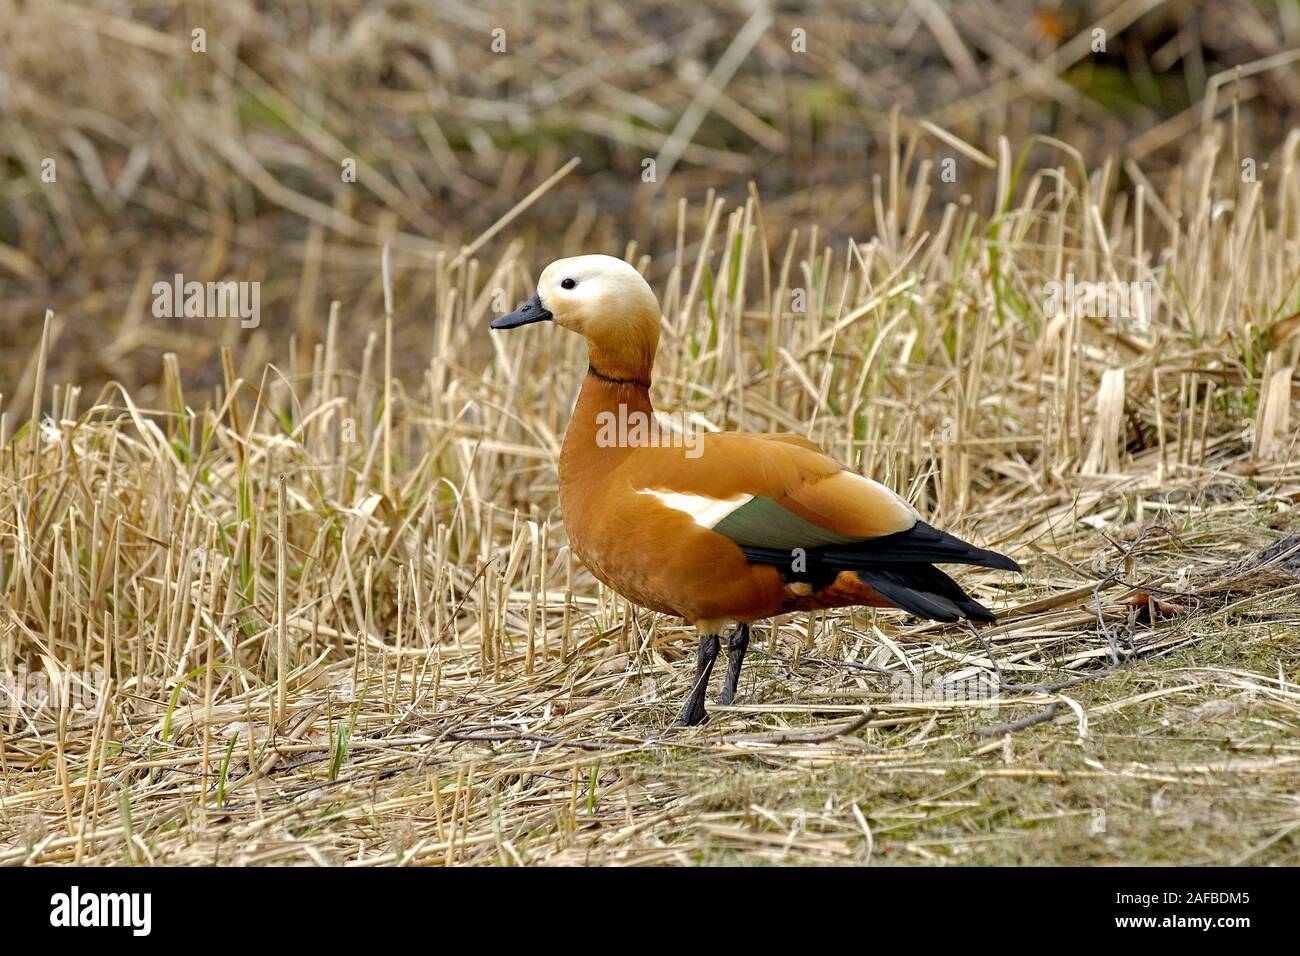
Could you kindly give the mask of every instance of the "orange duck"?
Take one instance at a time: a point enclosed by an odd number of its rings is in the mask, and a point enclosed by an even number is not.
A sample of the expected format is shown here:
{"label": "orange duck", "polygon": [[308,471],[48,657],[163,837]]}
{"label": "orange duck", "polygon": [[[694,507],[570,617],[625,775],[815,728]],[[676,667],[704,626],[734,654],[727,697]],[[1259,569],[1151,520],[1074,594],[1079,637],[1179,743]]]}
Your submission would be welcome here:
{"label": "orange duck", "polygon": [[587,338],[590,366],[564,438],[559,464],[559,495],[571,547],[595,577],[634,603],[693,622],[700,638],[695,680],[678,723],[689,727],[705,720],[704,698],[725,624],[736,622],[727,639],[727,670],[717,702],[726,705],[734,699],[752,622],[785,612],[853,606],[894,607],[931,620],[993,622],[995,617],[934,564],[963,564],[1018,571],[1018,564],[1006,556],[973,546],[926,524],[905,500],[881,484],[845,469],[804,437],[764,433],[707,433],[677,447],[657,438],[649,389],[661,322],[657,299],[644,278],[628,263],[610,256],[592,255],[557,260],[543,271],[536,294],[518,309],[491,322],[492,329],[509,329],[548,320]]}

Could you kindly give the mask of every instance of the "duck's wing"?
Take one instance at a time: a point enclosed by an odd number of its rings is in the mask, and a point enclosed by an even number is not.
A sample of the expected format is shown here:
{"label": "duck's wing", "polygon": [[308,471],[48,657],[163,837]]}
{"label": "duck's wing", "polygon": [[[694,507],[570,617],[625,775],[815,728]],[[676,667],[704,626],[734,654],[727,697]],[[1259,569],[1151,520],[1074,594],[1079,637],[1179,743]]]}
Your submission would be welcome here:
{"label": "duck's wing", "polygon": [[848,471],[807,440],[792,436],[740,433],[707,433],[691,457],[679,449],[639,449],[627,462],[627,476],[636,492],[656,497],[662,506],[688,514],[697,525],[733,540],[750,562],[775,565],[787,580],[823,585],[849,570],[891,601],[921,616],[945,620],[961,617],[989,620],[993,615],[963,594],[958,586],[932,563],[957,563],[1019,571],[1011,558],[971,545],[926,524],[906,501],[884,485]]}
{"label": "duck's wing", "polygon": [[728,536],[739,545],[787,549],[850,543],[910,530],[920,518],[906,501],[882,484],[847,471],[810,441],[795,436],[748,433],[710,433],[693,449],[643,448],[627,459],[626,473],[636,492],[658,497],[663,505],[689,514],[698,524]]}

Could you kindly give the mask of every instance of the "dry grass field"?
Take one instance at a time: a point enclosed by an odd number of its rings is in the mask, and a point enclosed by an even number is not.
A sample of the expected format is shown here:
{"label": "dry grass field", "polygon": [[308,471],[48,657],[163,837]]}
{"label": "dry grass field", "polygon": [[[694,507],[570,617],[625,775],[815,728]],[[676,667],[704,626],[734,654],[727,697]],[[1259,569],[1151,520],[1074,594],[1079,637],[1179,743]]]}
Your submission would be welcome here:
{"label": "dry grass field", "polygon": [[[409,7],[400,4],[0,3],[0,673],[0,863],[7,864],[1293,864],[1300,862],[1300,389],[1300,15],[1274,3],[888,4],[868,15],[836,2],[815,13],[740,3],[699,16],[654,3]],[[982,633],[866,609],[761,624],[736,702],[696,729],[670,727],[692,674],[695,637],[683,623],[637,609],[597,583],[568,550],[557,502],[555,457],[586,362],[581,341],[545,327],[495,337],[487,322],[527,296],[547,261],[580,251],[622,254],[649,278],[664,312],[654,400],[703,429],[794,431],[907,497],[932,523],[1016,558],[1026,575],[962,568],[959,581],[1001,618]],[[155,317],[152,284],[175,275],[261,284],[261,320]],[[986,698],[899,691],[978,677],[999,692]],[[1079,284],[1124,298],[1063,309],[1052,294]]]}

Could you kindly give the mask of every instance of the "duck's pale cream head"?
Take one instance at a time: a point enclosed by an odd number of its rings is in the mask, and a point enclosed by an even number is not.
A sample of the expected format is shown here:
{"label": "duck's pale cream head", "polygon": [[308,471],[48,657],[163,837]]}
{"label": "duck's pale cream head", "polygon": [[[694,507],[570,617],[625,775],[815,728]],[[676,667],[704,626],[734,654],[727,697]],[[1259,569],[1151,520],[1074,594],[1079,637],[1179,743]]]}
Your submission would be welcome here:
{"label": "duck's pale cream head", "polygon": [[587,338],[592,368],[605,377],[647,383],[658,342],[659,318],[658,302],[648,283],[632,265],[618,258],[604,255],[588,255],[556,260],[542,272],[536,294],[520,308],[491,322],[492,329],[508,329],[548,319]]}

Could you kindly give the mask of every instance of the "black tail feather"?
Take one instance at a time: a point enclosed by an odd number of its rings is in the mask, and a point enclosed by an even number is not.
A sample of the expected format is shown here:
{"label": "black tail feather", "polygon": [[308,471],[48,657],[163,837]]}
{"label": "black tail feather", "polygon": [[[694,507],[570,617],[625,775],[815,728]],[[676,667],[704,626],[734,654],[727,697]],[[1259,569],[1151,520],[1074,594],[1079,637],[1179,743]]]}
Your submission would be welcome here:
{"label": "black tail feather", "polygon": [[841,571],[855,571],[861,580],[885,599],[918,617],[952,623],[962,618],[988,623],[996,620],[992,612],[966,594],[952,578],[932,565],[942,563],[963,564],[1020,572],[1020,566],[1011,558],[990,550],[978,548],[920,521],[907,531],[844,545],[830,545],[806,549],[797,563],[790,552],[780,549],[745,546],[741,548],[750,562],[778,566],[785,581],[807,581],[819,589],[831,583]]}
{"label": "black tail feather", "polygon": [[996,621],[995,615],[968,595],[944,572],[930,565],[911,564],[892,569],[860,570],[856,572],[862,581],[892,603],[918,617],[951,623],[963,618],[970,620],[991,623]]}

